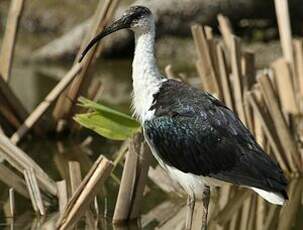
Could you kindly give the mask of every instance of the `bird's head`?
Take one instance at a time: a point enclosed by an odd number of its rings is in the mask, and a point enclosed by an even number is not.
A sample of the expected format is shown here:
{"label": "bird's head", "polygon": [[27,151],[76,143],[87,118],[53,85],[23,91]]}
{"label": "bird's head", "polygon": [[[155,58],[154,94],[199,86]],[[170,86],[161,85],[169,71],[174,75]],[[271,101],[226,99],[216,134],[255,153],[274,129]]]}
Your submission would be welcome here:
{"label": "bird's head", "polygon": [[106,27],[103,31],[90,41],[90,42],[84,50],[81,55],[79,62],[81,62],[81,61],[89,50],[104,37],[119,30],[128,28],[136,32],[139,32],[144,33],[150,30],[153,25],[154,25],[153,18],[151,11],[146,7],[142,6],[132,6],[122,14],[122,15],[119,19],[115,21],[110,25]]}

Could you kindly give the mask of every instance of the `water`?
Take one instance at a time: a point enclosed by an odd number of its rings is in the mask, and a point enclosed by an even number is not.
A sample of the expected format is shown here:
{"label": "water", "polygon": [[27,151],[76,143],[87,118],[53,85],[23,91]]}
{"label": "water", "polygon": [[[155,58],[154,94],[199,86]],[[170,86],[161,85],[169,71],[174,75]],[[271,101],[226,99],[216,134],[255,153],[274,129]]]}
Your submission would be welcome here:
{"label": "water", "polygon": [[[20,147],[32,157],[46,172],[54,180],[68,179],[68,161],[72,160],[80,162],[83,177],[97,157],[102,154],[111,159],[122,142],[110,141],[98,136],[88,130],[82,130],[79,135],[68,137],[56,137],[49,135],[42,138],[38,137],[33,137],[21,143]],[[28,58],[32,51],[56,37],[61,31],[33,32],[23,28],[19,36],[10,84],[16,94],[24,104],[28,111],[32,111],[56,84],[63,74],[68,71],[72,64],[69,60],[58,63],[41,63],[37,64],[28,62]],[[129,224],[132,226],[123,226],[115,227],[110,224],[118,191],[119,185],[113,178],[109,178],[99,196],[100,214],[98,221],[102,229],[151,229],[160,224],[163,228],[170,229],[176,228],[180,223],[184,222],[184,206],[185,199],[173,193],[165,193],[149,179],[148,187],[142,203],[142,213],[147,215],[143,215],[141,219],[142,226],[136,222]],[[231,207],[232,215],[226,214],[220,217],[235,220],[223,222],[227,229],[240,229],[241,223],[245,214],[245,207],[249,207],[248,224],[247,229],[263,229],[256,227],[260,221],[267,225],[269,229],[275,229],[279,226],[286,225],[285,229],[303,229],[303,217],[302,198],[303,184],[301,180],[292,180],[289,187],[290,201],[280,216],[280,207],[266,204],[252,192],[245,201],[245,205],[235,213]],[[129,113],[131,86],[130,71],[131,59],[116,60],[99,60],[90,74],[96,79],[102,80],[103,90],[100,100],[104,103],[125,112]],[[14,219],[9,217],[8,204],[8,187],[0,181],[0,203],[2,207],[0,211],[0,229],[52,229],[58,214],[51,210],[45,218],[37,217],[32,210],[30,201],[16,194],[16,215]],[[234,188],[230,192],[231,200],[236,201],[232,196],[241,197],[245,191]],[[93,141],[89,146],[80,147],[81,142],[88,136],[93,136]],[[45,1],[43,8],[49,7],[55,11],[57,4],[51,1]],[[4,17],[4,13],[8,6],[9,0],[0,5],[1,17]],[[188,69],[181,64],[175,67],[182,72],[191,73],[193,69]],[[87,221],[81,221],[79,229],[85,229],[85,225],[91,222],[95,222],[97,218]],[[118,166],[114,173],[116,177],[121,178],[122,167]],[[78,10],[88,11],[83,8],[94,8],[81,3]],[[49,112],[42,120],[47,124],[50,119]],[[27,9],[36,8],[37,1],[29,5]],[[167,64],[166,60],[159,60],[161,67]],[[217,206],[210,205],[216,215]],[[82,21],[80,17],[72,22]],[[86,12],[82,17],[89,16]],[[68,6],[73,5],[69,2]]]}

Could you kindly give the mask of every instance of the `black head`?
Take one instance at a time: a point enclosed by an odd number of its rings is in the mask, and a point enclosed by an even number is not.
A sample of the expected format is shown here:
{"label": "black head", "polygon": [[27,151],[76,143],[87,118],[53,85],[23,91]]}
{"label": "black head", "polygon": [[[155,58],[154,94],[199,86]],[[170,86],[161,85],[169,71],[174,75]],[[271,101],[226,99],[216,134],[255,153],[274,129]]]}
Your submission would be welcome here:
{"label": "black head", "polygon": [[151,11],[146,7],[142,6],[133,6],[131,7],[123,13],[122,18],[125,17],[130,24],[129,24],[129,28],[131,28],[132,24],[138,23],[139,21],[152,15]]}
{"label": "black head", "polygon": [[144,30],[148,30],[151,24],[153,23],[152,18],[152,14],[150,10],[146,7],[142,6],[132,6],[122,14],[122,16],[117,20],[107,27],[98,35],[93,39],[90,42],[84,50],[81,55],[79,62],[81,62],[84,57],[89,50],[98,42],[103,38],[108,35],[112,33],[121,29],[130,28],[128,29],[137,30],[139,29]]}

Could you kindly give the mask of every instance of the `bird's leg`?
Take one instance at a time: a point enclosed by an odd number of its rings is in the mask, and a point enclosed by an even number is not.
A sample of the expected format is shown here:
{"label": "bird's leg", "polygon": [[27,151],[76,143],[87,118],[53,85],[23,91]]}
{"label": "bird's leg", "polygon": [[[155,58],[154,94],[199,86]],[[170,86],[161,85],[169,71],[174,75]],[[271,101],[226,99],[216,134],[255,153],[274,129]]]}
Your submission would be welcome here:
{"label": "bird's leg", "polygon": [[202,230],[207,230],[207,225],[208,209],[210,197],[210,187],[207,185],[206,184],[203,190],[202,199],[203,208],[202,221]]}
{"label": "bird's leg", "polygon": [[189,194],[187,200],[187,209],[186,220],[186,224],[185,229],[187,230],[191,230],[192,223],[192,219],[194,210],[195,201],[195,197],[193,193],[191,194]]}
{"label": "bird's leg", "polygon": [[190,229],[193,230],[206,230],[207,228],[208,205],[209,204],[210,194],[210,187],[206,185],[203,185],[203,188],[201,188],[201,193],[197,195],[198,194],[195,194],[197,199],[194,203],[194,208],[193,210],[191,224]]}

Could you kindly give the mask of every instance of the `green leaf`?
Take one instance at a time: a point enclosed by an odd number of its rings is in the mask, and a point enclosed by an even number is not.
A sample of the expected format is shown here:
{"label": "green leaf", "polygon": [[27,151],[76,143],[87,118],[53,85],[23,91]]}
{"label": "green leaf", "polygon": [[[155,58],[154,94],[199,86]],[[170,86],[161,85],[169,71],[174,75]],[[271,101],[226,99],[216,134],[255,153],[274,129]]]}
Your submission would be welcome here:
{"label": "green leaf", "polygon": [[105,106],[83,98],[79,98],[80,106],[90,109],[91,112],[83,114],[79,114],[74,117],[75,120],[83,126],[92,130],[105,137],[109,139],[116,140],[124,140],[132,136],[136,132],[140,131],[140,124],[135,120],[126,114],[117,111]]}
{"label": "green leaf", "polygon": [[85,97],[80,97],[78,101],[80,102],[79,106],[87,108],[95,110],[93,111],[105,112],[119,116],[129,119],[136,122],[137,124],[137,121],[133,119],[133,118],[126,114],[110,108],[99,103],[97,103],[88,99],[84,98]]}

